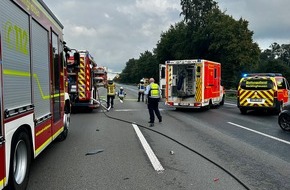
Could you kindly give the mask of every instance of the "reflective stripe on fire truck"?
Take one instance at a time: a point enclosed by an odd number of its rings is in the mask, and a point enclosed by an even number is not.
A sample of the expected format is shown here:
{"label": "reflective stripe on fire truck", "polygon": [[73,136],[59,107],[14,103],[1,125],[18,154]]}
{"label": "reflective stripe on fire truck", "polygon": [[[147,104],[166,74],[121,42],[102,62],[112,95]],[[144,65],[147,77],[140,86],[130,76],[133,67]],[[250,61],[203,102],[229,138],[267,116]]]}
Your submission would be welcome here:
{"label": "reflective stripe on fire truck", "polygon": [[80,100],[85,99],[85,66],[84,59],[82,56],[80,59],[80,70],[78,74],[78,82],[79,94],[79,98]]}
{"label": "reflective stripe on fire truck", "polygon": [[[273,89],[266,91],[252,91],[248,90],[240,89],[239,94],[240,105],[243,106],[251,106],[268,107],[273,107],[274,105],[274,91]],[[262,101],[256,102],[251,102],[251,99],[259,99]]]}
{"label": "reflective stripe on fire truck", "polygon": [[5,179],[0,179],[0,188],[3,188],[6,180],[6,177],[3,178]]}
{"label": "reflective stripe on fire truck", "polygon": [[90,91],[90,66],[88,63],[86,66],[86,90],[87,92]]}
{"label": "reflective stripe on fire truck", "polygon": [[168,66],[168,82],[169,86],[172,86],[172,66]]}
{"label": "reflective stripe on fire truck", "polygon": [[[59,136],[59,135],[64,129],[64,127],[61,127],[57,132],[52,135],[54,136],[49,137],[39,148],[35,150],[35,156],[39,155],[53,140],[54,139]],[[50,128],[52,126],[50,125],[45,127],[46,129],[46,130]],[[42,132],[44,132],[43,130]]]}
{"label": "reflective stripe on fire truck", "polygon": [[[35,80],[39,89],[41,96],[43,100],[49,99],[53,97],[65,96],[64,95],[64,93],[58,94],[48,95],[44,95],[39,79],[37,75],[38,74],[33,74],[33,77]],[[30,73],[21,71],[13,70],[9,70],[5,69],[4,71],[3,69],[3,74],[6,75],[21,77],[30,77],[31,75]]]}

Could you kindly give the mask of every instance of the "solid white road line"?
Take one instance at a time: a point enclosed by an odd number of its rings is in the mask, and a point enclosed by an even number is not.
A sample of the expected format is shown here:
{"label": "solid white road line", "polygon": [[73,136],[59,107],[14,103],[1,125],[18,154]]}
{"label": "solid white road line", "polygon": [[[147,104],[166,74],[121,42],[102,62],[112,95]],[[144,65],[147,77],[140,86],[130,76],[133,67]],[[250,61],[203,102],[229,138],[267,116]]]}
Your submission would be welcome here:
{"label": "solid white road line", "polygon": [[146,153],[150,160],[152,165],[153,165],[153,167],[158,173],[162,173],[164,170],[163,166],[161,164],[156,156],[150,146],[147,142],[145,138],[141,132],[139,128],[136,124],[132,124],[135,131],[138,137],[139,138],[142,145],[145,150]]}
{"label": "solid white road line", "polygon": [[290,145],[290,142],[288,141],[283,140],[270,135],[268,135],[264,133],[248,128],[245,127],[231,122],[226,122],[237,127],[253,132],[269,138],[273,139],[286,144]]}

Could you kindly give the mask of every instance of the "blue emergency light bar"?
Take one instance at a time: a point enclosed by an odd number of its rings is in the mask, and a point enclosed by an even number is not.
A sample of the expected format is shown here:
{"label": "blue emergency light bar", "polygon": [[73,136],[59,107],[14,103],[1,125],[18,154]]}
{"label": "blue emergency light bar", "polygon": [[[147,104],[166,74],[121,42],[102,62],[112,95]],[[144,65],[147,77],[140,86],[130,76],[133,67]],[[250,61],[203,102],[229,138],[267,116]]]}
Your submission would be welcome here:
{"label": "blue emergency light bar", "polygon": [[282,76],[282,74],[280,73],[246,73],[248,74],[243,74],[243,77],[248,77],[263,76],[270,76],[268,77]]}

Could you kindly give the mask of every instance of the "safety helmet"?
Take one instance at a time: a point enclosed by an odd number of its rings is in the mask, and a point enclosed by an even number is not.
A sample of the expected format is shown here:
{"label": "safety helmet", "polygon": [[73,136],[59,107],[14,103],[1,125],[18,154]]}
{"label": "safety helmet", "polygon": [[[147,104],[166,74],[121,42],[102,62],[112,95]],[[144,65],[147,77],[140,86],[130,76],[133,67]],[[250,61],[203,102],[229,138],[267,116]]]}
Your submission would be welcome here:
{"label": "safety helmet", "polygon": [[113,80],[112,79],[108,79],[108,83],[111,84],[113,84]]}
{"label": "safety helmet", "polygon": [[124,89],[122,88],[124,87],[120,87],[120,90]]}

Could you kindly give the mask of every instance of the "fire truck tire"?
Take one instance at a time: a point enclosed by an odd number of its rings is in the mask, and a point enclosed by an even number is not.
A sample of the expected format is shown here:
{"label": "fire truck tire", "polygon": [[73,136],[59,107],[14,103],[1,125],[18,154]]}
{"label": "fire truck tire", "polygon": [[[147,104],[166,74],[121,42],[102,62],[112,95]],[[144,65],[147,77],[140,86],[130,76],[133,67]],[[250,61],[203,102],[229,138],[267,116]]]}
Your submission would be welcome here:
{"label": "fire truck tire", "polygon": [[71,113],[71,106],[69,100],[67,100],[66,99],[65,104],[64,110],[65,114]]}
{"label": "fire truck tire", "polygon": [[68,129],[70,124],[70,120],[71,106],[69,100],[66,100],[65,104],[64,111],[65,112],[63,120],[64,124],[64,129],[60,135],[59,134],[58,140],[61,141],[65,140],[66,139],[68,135],[68,130],[70,129]]}
{"label": "fire truck tire", "polygon": [[25,190],[27,186],[29,177],[30,165],[32,156],[31,151],[30,141],[27,132],[23,131],[21,131],[12,139],[11,156],[9,178],[9,184],[8,189],[23,190]]}
{"label": "fire truck tire", "polygon": [[70,114],[65,114],[64,117],[64,129],[60,134],[58,138],[59,141],[63,141],[67,138],[69,129],[70,119]]}
{"label": "fire truck tire", "polygon": [[60,134],[58,137],[58,139],[59,141],[63,141],[67,138],[69,129],[68,128],[68,124],[65,123],[64,125],[64,129]]}

